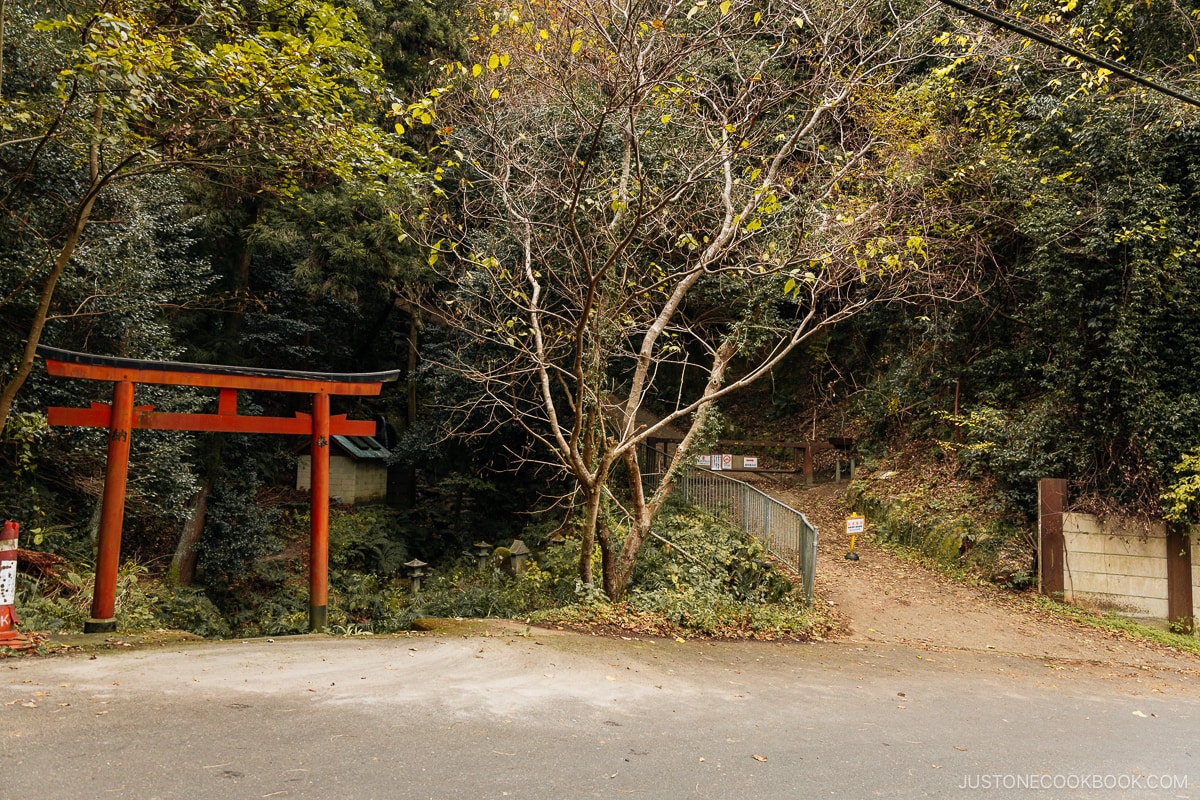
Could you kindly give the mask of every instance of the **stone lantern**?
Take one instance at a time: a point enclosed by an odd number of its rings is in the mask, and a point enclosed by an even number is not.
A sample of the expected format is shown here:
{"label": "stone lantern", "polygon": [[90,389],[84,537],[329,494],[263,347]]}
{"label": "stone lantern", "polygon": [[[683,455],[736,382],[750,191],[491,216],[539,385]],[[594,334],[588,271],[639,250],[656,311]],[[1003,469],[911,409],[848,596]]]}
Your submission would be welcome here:
{"label": "stone lantern", "polygon": [[525,563],[531,553],[531,551],[523,541],[519,539],[514,539],[509,549],[511,561],[512,569],[514,573],[519,573],[524,569]]}
{"label": "stone lantern", "polygon": [[428,574],[423,568],[427,566],[427,563],[415,558],[403,565],[408,568],[411,585],[412,594],[419,594],[421,589],[421,579]]}
{"label": "stone lantern", "polygon": [[486,568],[490,557],[492,553],[493,545],[485,541],[481,540],[474,543],[475,552],[478,564],[478,568],[482,570]]}

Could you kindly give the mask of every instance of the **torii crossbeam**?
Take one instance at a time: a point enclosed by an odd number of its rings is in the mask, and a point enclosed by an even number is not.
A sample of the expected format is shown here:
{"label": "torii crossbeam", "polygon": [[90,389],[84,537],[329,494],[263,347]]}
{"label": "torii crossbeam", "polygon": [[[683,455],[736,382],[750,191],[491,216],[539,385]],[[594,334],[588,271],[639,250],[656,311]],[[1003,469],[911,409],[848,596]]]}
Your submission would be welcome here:
{"label": "torii crossbeam", "polygon": [[[105,484],[102,498],[95,585],[90,619],[85,623],[85,633],[115,631],[115,599],[131,433],[136,428],[167,430],[310,435],[312,443],[310,574],[310,631],[324,629],[328,614],[329,443],[331,435],[374,436],[375,422],[350,420],[344,415],[330,416],[331,395],[371,396],[379,394],[383,382],[396,380],[400,370],[372,373],[337,374],[142,360],[92,355],[39,345],[36,352],[46,360],[47,372],[52,376],[114,382],[112,404],[93,403],[89,408],[49,407],[48,424],[108,428],[109,436]],[[217,388],[219,392],[217,414],[155,412],[152,406],[133,406],[135,385],[139,383]],[[313,395],[313,414],[298,413],[293,417],[254,417],[237,415],[237,392],[241,390],[301,393]]]}

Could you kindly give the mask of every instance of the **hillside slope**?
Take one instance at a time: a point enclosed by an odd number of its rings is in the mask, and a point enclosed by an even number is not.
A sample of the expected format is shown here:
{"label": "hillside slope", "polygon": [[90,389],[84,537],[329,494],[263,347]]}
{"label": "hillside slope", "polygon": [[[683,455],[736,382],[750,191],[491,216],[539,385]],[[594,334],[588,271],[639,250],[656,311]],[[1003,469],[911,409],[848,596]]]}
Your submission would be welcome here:
{"label": "hillside slope", "polygon": [[816,586],[817,602],[829,605],[842,620],[842,636],[848,641],[866,644],[915,646],[931,651],[962,650],[1006,653],[1046,660],[1051,667],[1078,662],[1110,664],[1120,669],[1151,667],[1200,674],[1200,658],[1159,645],[1132,639],[1052,614],[1035,606],[1027,595],[1019,595],[988,585],[961,583],[911,560],[905,560],[872,540],[870,533],[855,545],[861,559],[856,562],[844,559],[850,543],[843,522],[848,513],[847,484],[826,484],[805,488],[757,477],[756,486],[803,513],[819,528]]}

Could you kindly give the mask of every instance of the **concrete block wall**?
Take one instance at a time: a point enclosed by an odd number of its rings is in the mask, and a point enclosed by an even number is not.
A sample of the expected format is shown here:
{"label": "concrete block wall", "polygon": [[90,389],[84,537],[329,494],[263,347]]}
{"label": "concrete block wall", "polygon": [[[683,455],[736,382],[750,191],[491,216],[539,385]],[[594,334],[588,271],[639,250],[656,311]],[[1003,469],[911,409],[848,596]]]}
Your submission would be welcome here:
{"label": "concrete block wall", "polygon": [[[1065,513],[1063,517],[1064,553],[1064,599],[1068,602],[1092,605],[1128,616],[1166,620],[1168,616],[1168,598],[1166,532],[1164,524],[1156,524],[1148,532],[1133,525],[1123,525],[1121,520],[1099,520],[1092,515]],[[1193,562],[1193,576],[1198,575],[1198,566]]]}
{"label": "concrete block wall", "polygon": [[1191,554],[1192,562],[1191,566],[1192,584],[1193,610],[1193,618],[1200,622],[1200,533],[1193,532],[1190,539],[1190,545],[1189,550]]}
{"label": "concrete block wall", "polygon": [[[331,498],[338,498],[342,503],[351,504],[361,501],[385,498],[387,490],[387,473],[386,466],[377,462],[363,462],[344,456],[330,455],[330,485],[329,494]],[[298,456],[296,487],[299,490],[309,491],[311,486],[311,457],[307,455]]]}
{"label": "concrete block wall", "polygon": [[368,462],[356,462],[356,474],[355,483],[357,501],[384,499],[387,495],[387,481],[388,475],[386,466],[376,461]]}

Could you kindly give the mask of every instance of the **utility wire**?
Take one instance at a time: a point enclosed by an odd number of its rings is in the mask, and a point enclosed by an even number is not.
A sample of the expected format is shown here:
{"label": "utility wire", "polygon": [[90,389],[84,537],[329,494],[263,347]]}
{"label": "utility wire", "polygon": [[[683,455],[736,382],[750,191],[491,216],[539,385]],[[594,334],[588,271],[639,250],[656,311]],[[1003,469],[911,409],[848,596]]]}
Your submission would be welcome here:
{"label": "utility wire", "polygon": [[1146,73],[1103,56],[1084,51],[1064,41],[1056,35],[1041,32],[998,10],[982,7],[969,0],[938,0],[943,3],[968,14],[1024,36],[1093,64],[1104,68],[1133,82],[1196,107],[1200,107],[1200,98],[1172,85],[1159,82]]}

